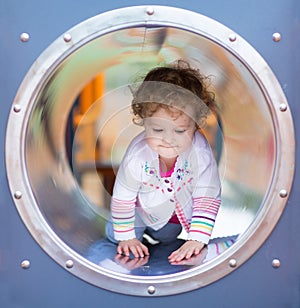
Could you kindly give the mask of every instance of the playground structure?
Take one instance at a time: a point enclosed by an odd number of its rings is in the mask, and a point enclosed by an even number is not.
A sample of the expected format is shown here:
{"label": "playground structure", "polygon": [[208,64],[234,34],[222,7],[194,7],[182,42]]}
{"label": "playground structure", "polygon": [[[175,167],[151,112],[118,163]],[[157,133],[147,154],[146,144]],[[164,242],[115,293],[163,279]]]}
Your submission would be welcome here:
{"label": "playground structure", "polygon": [[[175,298],[183,304],[201,301],[224,307],[255,306],[296,307],[299,303],[299,248],[296,239],[299,227],[295,220],[299,214],[296,164],[297,116],[295,81],[299,72],[296,55],[299,50],[299,40],[291,38],[290,24],[281,24],[285,31],[263,29],[251,45],[247,41],[248,25],[240,21],[234,30],[213,19],[213,4],[209,5],[211,18],[201,14],[200,7],[175,8],[170,1],[167,6],[145,5],[123,7],[115,10],[108,7],[105,12],[66,28],[33,59],[24,57],[24,62],[28,63],[19,85],[12,81],[8,86],[5,115],[5,170],[8,181],[4,183],[2,226],[3,230],[2,267],[6,275],[1,279],[3,306],[38,307],[46,298],[50,306],[96,306],[102,303],[109,308],[117,298],[119,306],[158,305],[174,304]],[[103,230],[108,214],[109,197],[115,171],[130,138],[137,132],[131,122],[128,106],[130,102],[129,85],[135,84],[133,77],[160,63],[171,62],[179,58],[187,59],[211,76],[219,108],[219,119],[211,118],[205,132],[216,154],[223,183],[223,207],[213,236],[216,243],[224,243],[228,237],[234,236],[235,242],[201,264],[169,272],[158,258],[153,264],[144,266],[138,275],[91,263],[86,257],[87,250],[94,241],[104,236]],[[18,48],[6,56],[13,61],[20,50],[33,41],[31,33],[21,32]],[[53,296],[61,293],[53,283],[58,279],[65,283],[61,287],[68,296]],[[294,0],[281,5],[284,12],[297,5]],[[280,47],[286,40],[293,42],[293,49]],[[43,290],[43,296],[34,292],[31,285]],[[79,288],[84,288],[87,295],[79,297]],[[292,52],[296,64],[289,66]],[[268,33],[268,44],[260,43]],[[212,295],[221,293],[225,300]],[[235,296],[227,294],[228,290],[234,290]],[[223,12],[229,19],[229,10]],[[279,12],[273,9],[274,16]]]}

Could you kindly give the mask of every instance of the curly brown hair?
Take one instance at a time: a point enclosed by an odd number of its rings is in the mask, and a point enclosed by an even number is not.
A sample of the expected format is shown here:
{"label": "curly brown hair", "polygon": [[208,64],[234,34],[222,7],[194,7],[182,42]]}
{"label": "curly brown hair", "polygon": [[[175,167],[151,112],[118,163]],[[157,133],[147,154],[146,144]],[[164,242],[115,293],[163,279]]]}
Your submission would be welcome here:
{"label": "curly brown hair", "polygon": [[199,70],[191,67],[186,61],[180,60],[169,66],[165,66],[157,67],[148,72],[144,79],[138,88],[133,94],[132,109],[134,116],[133,122],[139,125],[143,125],[143,119],[150,117],[161,107],[171,112],[176,109],[183,113],[187,106],[191,106],[193,111],[192,117],[198,126],[203,119],[207,116],[209,110],[215,111],[215,97],[214,93],[208,90],[207,77],[202,75]]}

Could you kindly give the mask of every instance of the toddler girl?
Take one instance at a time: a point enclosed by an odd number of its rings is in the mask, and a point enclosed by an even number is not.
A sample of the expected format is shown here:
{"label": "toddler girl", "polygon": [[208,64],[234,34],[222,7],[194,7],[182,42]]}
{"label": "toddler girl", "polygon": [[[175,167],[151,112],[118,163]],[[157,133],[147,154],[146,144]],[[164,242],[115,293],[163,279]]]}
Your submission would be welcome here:
{"label": "toddler girl", "polygon": [[134,257],[143,257],[149,255],[148,247],[142,242],[144,233],[156,240],[165,243],[175,241],[184,227],[187,234],[187,239],[183,245],[169,255],[169,263],[174,264],[199,254],[209,241],[221,201],[221,189],[217,166],[208,142],[199,131],[199,125],[204,122],[207,115],[214,106],[214,95],[206,89],[205,79],[197,70],[192,68],[185,61],[178,61],[175,65],[167,67],[158,67],[150,71],[133,95],[132,108],[134,116],[134,123],[144,126],[144,131],[137,136],[130,144],[119,168],[114,187],[111,204],[111,214],[112,220],[107,223],[106,231],[108,239],[118,244],[117,253],[129,256],[131,252]]}

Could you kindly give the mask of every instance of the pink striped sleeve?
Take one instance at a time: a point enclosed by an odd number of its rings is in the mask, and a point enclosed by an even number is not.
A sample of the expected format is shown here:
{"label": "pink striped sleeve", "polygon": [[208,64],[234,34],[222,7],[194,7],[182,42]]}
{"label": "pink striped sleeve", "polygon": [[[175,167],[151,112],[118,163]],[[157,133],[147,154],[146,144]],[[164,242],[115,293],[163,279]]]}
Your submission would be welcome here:
{"label": "pink striped sleeve", "polygon": [[134,229],[135,215],[135,207],[136,199],[128,201],[120,200],[113,197],[111,204],[111,212],[113,224],[114,231],[114,235],[116,240],[126,240],[131,239],[136,237]]}
{"label": "pink striped sleeve", "polygon": [[190,226],[188,239],[192,240],[196,240],[207,244],[211,236],[217,214],[220,206],[221,200],[211,197],[199,197],[193,199],[193,213]]}

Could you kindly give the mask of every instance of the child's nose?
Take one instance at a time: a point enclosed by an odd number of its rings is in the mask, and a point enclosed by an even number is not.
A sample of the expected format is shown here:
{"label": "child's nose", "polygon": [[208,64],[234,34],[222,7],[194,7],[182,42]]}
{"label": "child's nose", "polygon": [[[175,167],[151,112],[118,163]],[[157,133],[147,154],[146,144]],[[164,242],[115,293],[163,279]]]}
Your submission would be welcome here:
{"label": "child's nose", "polygon": [[174,141],[174,136],[173,132],[169,131],[166,131],[163,136],[163,141],[170,144],[171,143]]}

